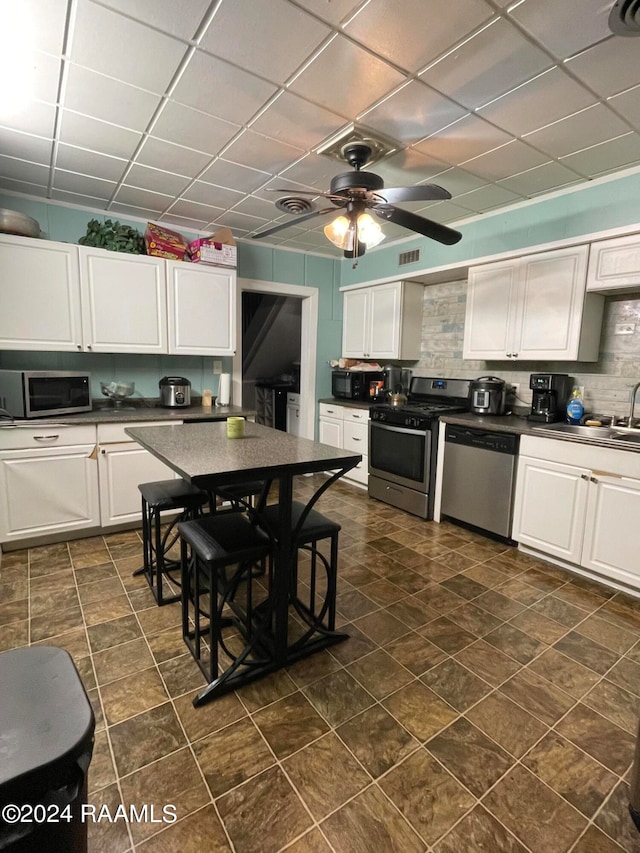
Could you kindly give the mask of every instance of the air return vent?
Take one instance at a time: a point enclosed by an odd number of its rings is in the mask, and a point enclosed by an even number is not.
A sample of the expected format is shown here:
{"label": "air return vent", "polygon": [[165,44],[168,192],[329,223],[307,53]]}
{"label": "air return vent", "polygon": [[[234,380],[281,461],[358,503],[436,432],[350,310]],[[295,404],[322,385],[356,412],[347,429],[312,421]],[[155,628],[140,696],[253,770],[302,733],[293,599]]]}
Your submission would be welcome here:
{"label": "air return vent", "polygon": [[284,197],[279,199],[274,203],[277,209],[293,215],[300,215],[309,213],[315,211],[315,206],[313,202],[305,198],[295,197]]}
{"label": "air return vent", "polygon": [[420,249],[416,249],[410,251],[404,252],[399,254],[398,261],[399,266],[410,264],[419,261],[421,253]]}
{"label": "air return vent", "polygon": [[616,35],[625,36],[640,36],[640,0],[616,0],[610,12],[608,22],[610,30]]}

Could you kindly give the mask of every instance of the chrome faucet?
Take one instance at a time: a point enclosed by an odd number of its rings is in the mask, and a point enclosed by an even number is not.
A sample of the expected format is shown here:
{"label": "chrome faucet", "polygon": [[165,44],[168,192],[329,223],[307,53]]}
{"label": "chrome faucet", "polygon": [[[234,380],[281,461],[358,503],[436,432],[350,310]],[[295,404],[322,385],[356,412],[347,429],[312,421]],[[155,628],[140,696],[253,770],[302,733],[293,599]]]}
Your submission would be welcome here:
{"label": "chrome faucet", "polygon": [[640,381],[634,387],[631,392],[630,405],[628,424],[629,427],[633,427],[635,419],[634,416],[634,412],[637,393],[640,388]]}

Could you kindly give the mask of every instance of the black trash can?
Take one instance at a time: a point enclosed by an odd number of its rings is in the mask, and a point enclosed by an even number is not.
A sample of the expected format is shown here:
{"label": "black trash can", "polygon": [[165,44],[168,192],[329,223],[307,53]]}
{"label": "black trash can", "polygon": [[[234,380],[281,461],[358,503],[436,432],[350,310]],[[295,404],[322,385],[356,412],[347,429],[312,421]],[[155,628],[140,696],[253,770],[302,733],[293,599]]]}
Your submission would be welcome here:
{"label": "black trash can", "polygon": [[87,853],[87,823],[82,820],[82,807],[87,797],[87,771],[92,757],[95,722],[93,711],[76,668],[69,654],[62,649],[50,646],[31,646],[0,653],[0,852],[21,853]]}

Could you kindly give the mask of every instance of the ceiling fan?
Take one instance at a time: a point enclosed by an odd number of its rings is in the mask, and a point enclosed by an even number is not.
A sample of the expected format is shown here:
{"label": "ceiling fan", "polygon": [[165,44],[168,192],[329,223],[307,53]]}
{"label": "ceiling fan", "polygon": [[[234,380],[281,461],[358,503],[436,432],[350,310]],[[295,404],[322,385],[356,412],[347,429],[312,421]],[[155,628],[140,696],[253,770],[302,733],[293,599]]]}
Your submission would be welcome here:
{"label": "ceiling fan", "polygon": [[[442,200],[450,199],[451,195],[446,189],[434,184],[425,184],[407,187],[385,188],[383,179],[376,174],[361,170],[371,157],[372,148],[365,143],[353,142],[343,146],[342,156],[355,170],[337,175],[331,181],[330,190],[326,192],[315,190],[299,190],[300,194],[318,196],[328,199],[333,206],[301,215],[295,219],[253,235],[253,240],[271,235],[300,222],[341,210],[341,214],[324,228],[325,235],[335,245],[343,250],[345,258],[358,258],[365,254],[366,248],[375,246],[385,238],[379,224],[365,210],[372,210],[379,219],[388,221],[447,245],[453,245],[461,239],[462,233],[394,205],[404,202]],[[292,197],[277,200],[276,205],[278,209],[297,214],[310,208],[305,200]],[[283,189],[270,189],[274,192],[287,193],[292,191]]]}

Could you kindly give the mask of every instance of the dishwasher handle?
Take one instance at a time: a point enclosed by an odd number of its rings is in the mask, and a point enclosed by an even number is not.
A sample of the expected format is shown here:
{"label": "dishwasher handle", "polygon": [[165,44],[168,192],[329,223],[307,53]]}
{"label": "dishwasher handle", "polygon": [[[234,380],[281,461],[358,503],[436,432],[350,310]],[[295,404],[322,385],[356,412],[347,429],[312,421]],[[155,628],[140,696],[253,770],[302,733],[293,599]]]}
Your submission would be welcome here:
{"label": "dishwasher handle", "polygon": [[469,446],[514,456],[518,454],[519,446],[519,435],[510,433],[495,432],[447,425],[445,433],[445,443]]}

